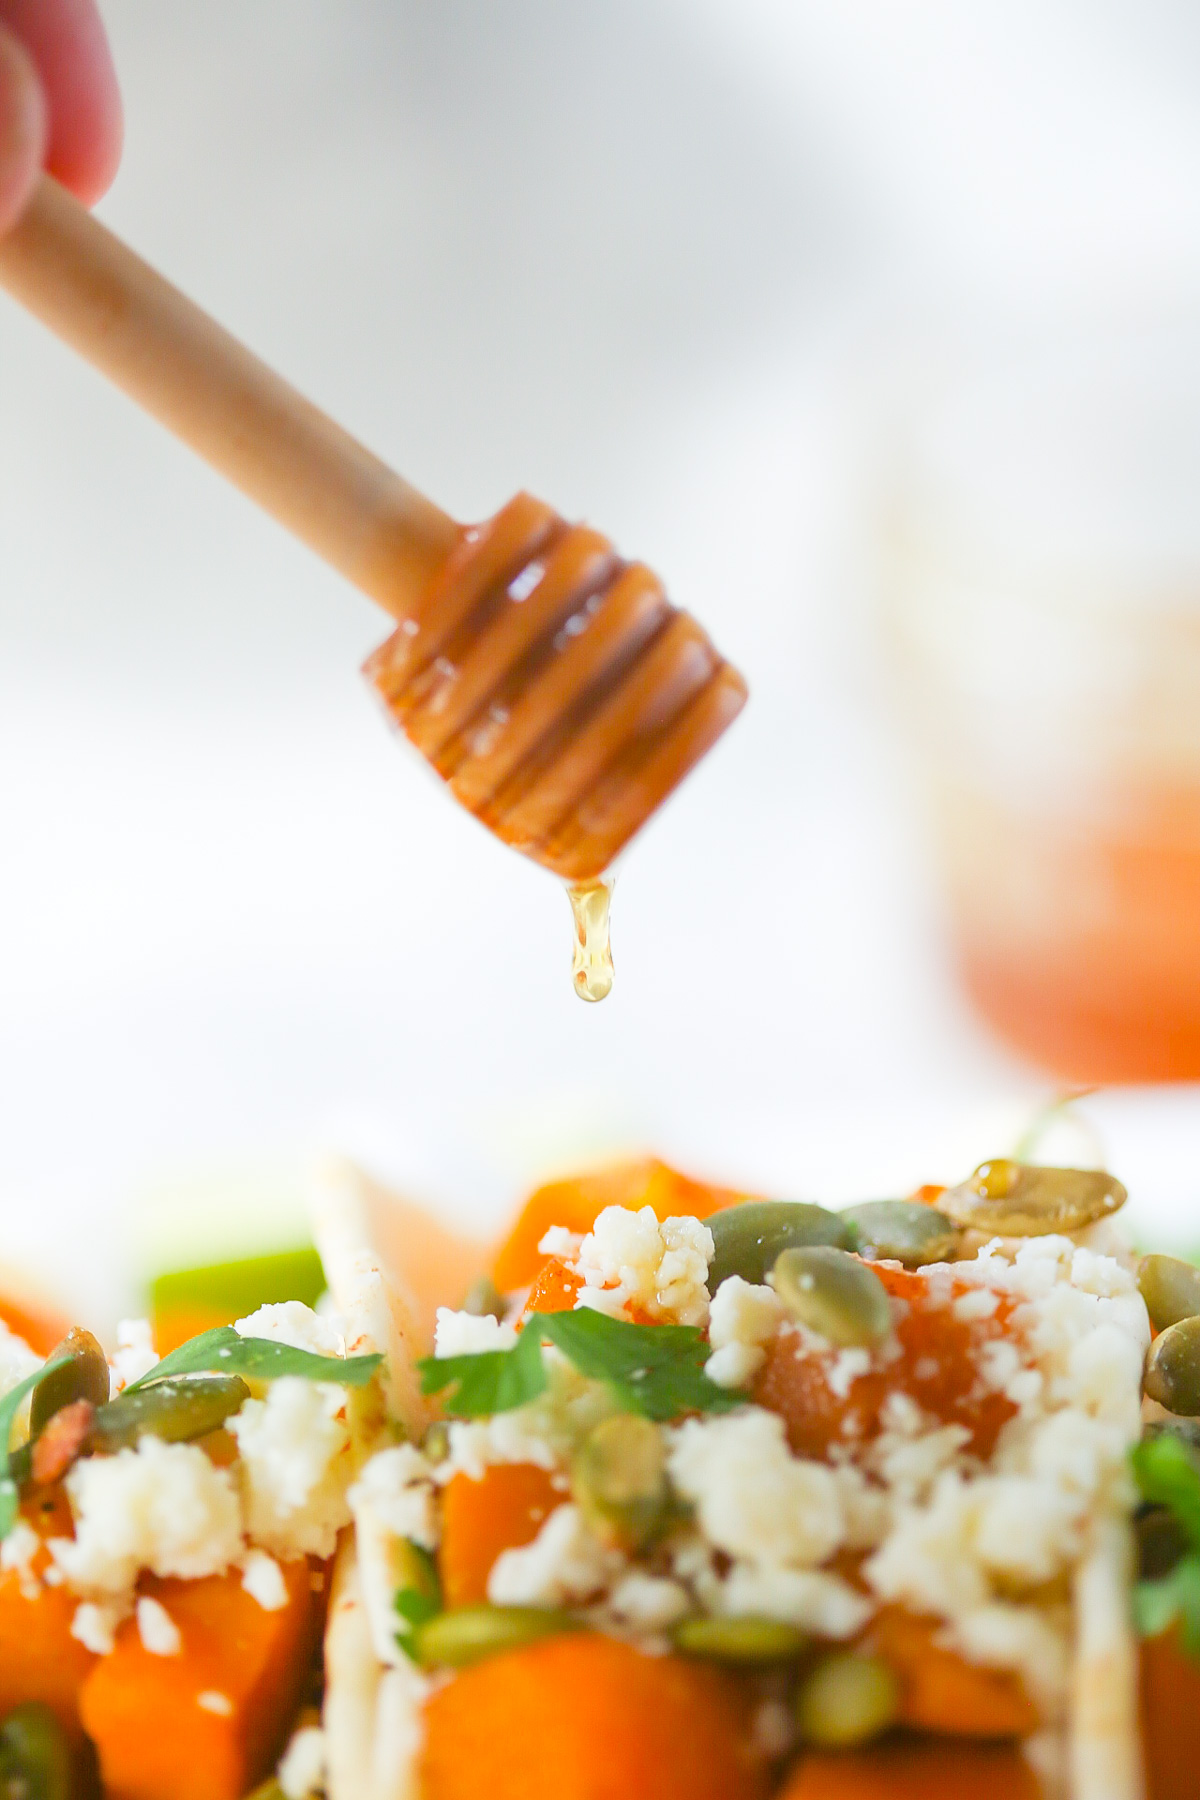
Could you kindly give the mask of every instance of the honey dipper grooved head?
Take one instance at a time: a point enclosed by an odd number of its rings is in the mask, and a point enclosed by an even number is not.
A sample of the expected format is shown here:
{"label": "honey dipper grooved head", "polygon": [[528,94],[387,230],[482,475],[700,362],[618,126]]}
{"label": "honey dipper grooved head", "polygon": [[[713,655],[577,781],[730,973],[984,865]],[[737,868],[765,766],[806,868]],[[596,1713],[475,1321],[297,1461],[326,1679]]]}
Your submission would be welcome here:
{"label": "honey dipper grooved head", "polygon": [[747,699],[746,684],[693,619],[669,603],[657,578],[642,564],[622,562],[607,539],[584,525],[570,526],[543,503],[521,493],[486,524],[465,531],[441,572],[364,668],[397,724],[447,782],[458,800],[504,841],[563,878],[576,882],[599,875],[730,724]]}

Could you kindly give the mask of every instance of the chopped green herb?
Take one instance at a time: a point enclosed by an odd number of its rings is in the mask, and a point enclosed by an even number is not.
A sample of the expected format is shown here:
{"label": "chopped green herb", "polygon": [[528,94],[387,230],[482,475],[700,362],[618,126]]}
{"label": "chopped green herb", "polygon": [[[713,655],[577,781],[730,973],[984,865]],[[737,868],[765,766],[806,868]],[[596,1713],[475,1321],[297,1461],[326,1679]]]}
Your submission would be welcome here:
{"label": "chopped green herb", "polygon": [[1169,1432],[1163,1432],[1144,1439],[1131,1452],[1132,1471],[1144,1500],[1168,1507],[1184,1528],[1194,1547],[1200,1552],[1200,1466],[1179,1436]]}
{"label": "chopped green herb", "polygon": [[463,1418],[486,1417],[522,1406],[539,1395],[546,1389],[546,1377],[541,1350],[541,1333],[526,1328],[513,1348],[444,1357],[426,1357],[419,1364],[423,1394],[446,1393],[445,1407],[449,1414]]}
{"label": "chopped green herb", "polygon": [[72,1356],[66,1355],[45,1364],[16,1385],[0,1398],[0,1457],[5,1472],[0,1477],[0,1539],[6,1537],[16,1520],[19,1504],[19,1486],[8,1455],[8,1444],[15,1418],[24,1399],[45,1376],[72,1362]]}
{"label": "chopped green herb", "polygon": [[1135,1617],[1142,1636],[1157,1636],[1178,1620],[1180,1624],[1183,1646],[1191,1658],[1200,1658],[1200,1555],[1191,1553],[1180,1560],[1167,1576],[1151,1581],[1142,1581],[1137,1584],[1134,1597]]}
{"label": "chopped green herb", "polygon": [[459,1417],[485,1417],[520,1406],[544,1392],[546,1381],[540,1342],[549,1338],[584,1376],[608,1383],[622,1407],[658,1421],[666,1421],[688,1412],[723,1412],[744,1403],[745,1394],[716,1386],[702,1372],[710,1351],[703,1334],[695,1327],[666,1325],[644,1326],[613,1318],[590,1308],[533,1315],[514,1348],[446,1358],[426,1358],[419,1364],[425,1394],[449,1391],[447,1411]]}
{"label": "chopped green herb", "polygon": [[401,1581],[393,1597],[393,1607],[400,1621],[395,1640],[398,1646],[415,1661],[415,1632],[441,1611],[443,1603],[440,1579],[435,1558],[422,1546],[409,1539],[404,1539],[398,1547],[400,1552],[398,1573]]}
{"label": "chopped green herb", "polygon": [[689,1326],[663,1325],[643,1326],[616,1319],[588,1307],[540,1316],[542,1329],[583,1375],[608,1382],[622,1406],[662,1423],[686,1412],[718,1412],[730,1410],[745,1402],[745,1394],[717,1386],[702,1372],[711,1350],[700,1329]]}
{"label": "chopped green herb", "polygon": [[1165,1431],[1141,1441],[1131,1453],[1132,1473],[1145,1500],[1168,1508],[1194,1546],[1164,1577],[1137,1582],[1134,1597],[1135,1617],[1142,1636],[1157,1636],[1178,1621],[1185,1652],[1200,1661],[1200,1465],[1179,1436]]}
{"label": "chopped green herb", "polygon": [[231,1325],[203,1332],[163,1358],[144,1376],[124,1390],[127,1394],[175,1376],[202,1373],[220,1373],[261,1380],[292,1376],[349,1386],[364,1386],[382,1360],[379,1354],[349,1358],[325,1357],[272,1340],[240,1336]]}

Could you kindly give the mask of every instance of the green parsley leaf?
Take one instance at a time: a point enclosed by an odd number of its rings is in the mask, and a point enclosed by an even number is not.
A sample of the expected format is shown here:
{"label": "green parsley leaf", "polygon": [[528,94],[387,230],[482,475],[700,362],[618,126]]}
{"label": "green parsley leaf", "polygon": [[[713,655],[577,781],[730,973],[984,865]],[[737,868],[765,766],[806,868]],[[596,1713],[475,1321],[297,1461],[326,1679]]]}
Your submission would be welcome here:
{"label": "green parsley leaf", "polygon": [[522,1405],[542,1394],[547,1383],[540,1346],[543,1338],[553,1342],[585,1377],[607,1382],[621,1406],[662,1423],[687,1412],[724,1412],[744,1403],[746,1395],[714,1385],[702,1372],[710,1350],[702,1333],[695,1327],[663,1325],[643,1326],[612,1318],[587,1307],[574,1310],[532,1315],[514,1348],[443,1358],[429,1357],[419,1363],[424,1394],[450,1391],[445,1409],[457,1417],[487,1417]]}
{"label": "green parsley leaf", "polygon": [[1200,1658],[1200,1556],[1194,1553],[1183,1557],[1171,1572],[1161,1579],[1139,1582],[1134,1589],[1134,1609],[1139,1632],[1144,1636],[1158,1636],[1178,1620],[1180,1624],[1183,1646],[1189,1656]]}
{"label": "green parsley leaf", "polygon": [[1144,1439],[1132,1450],[1130,1459],[1134,1477],[1145,1500],[1167,1506],[1185,1530],[1195,1548],[1200,1551],[1200,1466],[1178,1436],[1168,1431]]}
{"label": "green parsley leaf", "polygon": [[0,1457],[3,1461],[4,1472],[0,1479],[0,1539],[6,1537],[16,1520],[19,1504],[19,1485],[8,1454],[8,1444],[15,1418],[24,1399],[47,1375],[70,1362],[70,1356],[63,1356],[43,1365],[0,1398]]}
{"label": "green parsley leaf", "polygon": [[606,1381],[623,1407],[662,1423],[687,1412],[725,1412],[745,1403],[745,1393],[720,1387],[709,1380],[702,1370],[712,1350],[699,1328],[674,1325],[639,1325],[616,1319],[589,1307],[540,1315],[541,1329],[585,1377]]}
{"label": "green parsley leaf", "polygon": [[325,1357],[272,1340],[240,1336],[231,1325],[203,1332],[160,1360],[147,1374],[123,1390],[128,1394],[172,1377],[201,1373],[221,1373],[262,1380],[291,1376],[355,1387],[365,1385],[383,1359],[379,1354],[349,1358]]}
{"label": "green parsley leaf", "polygon": [[445,1408],[450,1415],[462,1418],[487,1417],[522,1406],[542,1393],[547,1385],[541,1347],[541,1333],[528,1327],[522,1331],[515,1346],[507,1349],[421,1359],[418,1365],[423,1394],[447,1393]]}

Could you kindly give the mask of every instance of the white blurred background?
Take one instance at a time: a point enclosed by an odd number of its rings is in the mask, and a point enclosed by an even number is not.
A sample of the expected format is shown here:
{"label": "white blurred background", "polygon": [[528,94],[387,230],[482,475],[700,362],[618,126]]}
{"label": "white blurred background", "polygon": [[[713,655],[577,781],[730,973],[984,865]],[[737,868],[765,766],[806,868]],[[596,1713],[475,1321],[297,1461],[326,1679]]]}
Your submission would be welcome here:
{"label": "white blurred background", "polygon": [[[604,1006],[581,1007],[569,983],[570,914],[553,880],[492,843],[389,732],[357,670],[390,624],[14,309],[0,307],[0,1257],[37,1270],[101,1326],[132,1299],[131,1221],[164,1196],[289,1193],[311,1152],[333,1146],[483,1226],[539,1175],[610,1150],[650,1146],[692,1171],[786,1196],[847,1199],[960,1176],[1010,1141],[1053,1084],[1002,1049],[959,996],[944,943],[923,815],[873,591],[881,483],[898,414],[952,350],[1151,314],[1200,320],[1200,16],[1178,0],[611,0],[600,8],[521,0],[110,0],[105,9],[128,107],[125,165],[100,215],[299,386],[458,517],[484,517],[524,485],[653,564],[751,680],[752,704],[733,732],[625,857],[613,912],[618,984]],[[1082,1106],[1148,1229],[1200,1245],[1200,1098],[1182,1087],[1105,1092]]]}

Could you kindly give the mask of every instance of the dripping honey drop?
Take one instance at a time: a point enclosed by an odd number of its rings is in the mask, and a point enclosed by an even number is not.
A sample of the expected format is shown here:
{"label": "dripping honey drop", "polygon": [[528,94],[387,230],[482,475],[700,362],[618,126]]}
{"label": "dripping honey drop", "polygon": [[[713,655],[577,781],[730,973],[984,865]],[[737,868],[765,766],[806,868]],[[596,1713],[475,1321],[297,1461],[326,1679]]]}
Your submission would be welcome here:
{"label": "dripping honey drop", "polygon": [[602,879],[572,884],[568,890],[574,920],[573,979],[575,990],[582,1000],[591,1003],[603,1000],[611,990],[614,974],[610,942],[610,914],[611,884]]}

